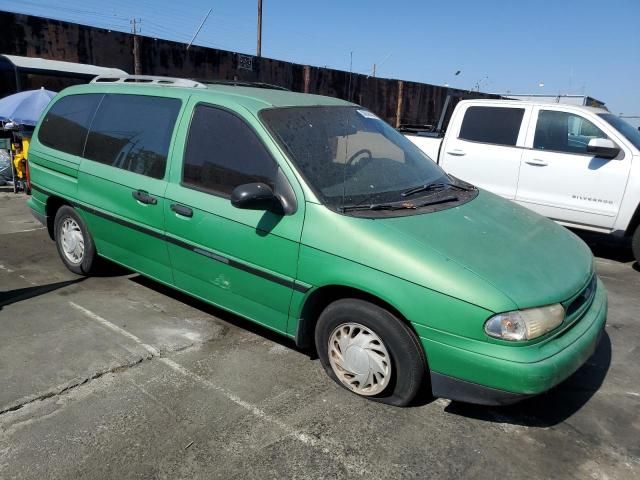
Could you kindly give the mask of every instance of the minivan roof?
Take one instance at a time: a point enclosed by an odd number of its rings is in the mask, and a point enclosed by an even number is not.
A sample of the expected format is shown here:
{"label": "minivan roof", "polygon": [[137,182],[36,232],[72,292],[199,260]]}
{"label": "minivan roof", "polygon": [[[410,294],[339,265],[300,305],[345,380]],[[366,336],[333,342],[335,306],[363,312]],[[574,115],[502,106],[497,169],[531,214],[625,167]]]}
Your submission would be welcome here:
{"label": "minivan roof", "polygon": [[256,112],[265,108],[278,107],[309,106],[354,106],[355,104],[336,98],[318,95],[308,94],[275,89],[218,84],[207,84],[205,88],[136,83],[91,83],[70,87],[62,91],[63,94],[82,93],[123,93],[149,95],[186,97],[192,95],[196,96],[204,101],[208,98],[212,100],[233,97],[234,101],[252,111]]}

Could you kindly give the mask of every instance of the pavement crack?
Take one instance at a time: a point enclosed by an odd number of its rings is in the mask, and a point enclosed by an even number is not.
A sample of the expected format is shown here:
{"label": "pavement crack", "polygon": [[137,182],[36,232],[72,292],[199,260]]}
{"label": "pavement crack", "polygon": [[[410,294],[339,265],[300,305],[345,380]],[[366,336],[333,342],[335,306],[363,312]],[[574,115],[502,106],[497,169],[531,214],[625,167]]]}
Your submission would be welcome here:
{"label": "pavement crack", "polygon": [[148,354],[125,364],[117,365],[107,369],[101,370],[83,378],[77,379],[61,387],[53,389],[35,396],[29,397],[15,404],[4,407],[0,412],[0,417],[5,414],[17,411],[31,404],[66,394],[70,391],[87,384],[108,374],[119,373],[139,365],[154,358],[154,355]]}

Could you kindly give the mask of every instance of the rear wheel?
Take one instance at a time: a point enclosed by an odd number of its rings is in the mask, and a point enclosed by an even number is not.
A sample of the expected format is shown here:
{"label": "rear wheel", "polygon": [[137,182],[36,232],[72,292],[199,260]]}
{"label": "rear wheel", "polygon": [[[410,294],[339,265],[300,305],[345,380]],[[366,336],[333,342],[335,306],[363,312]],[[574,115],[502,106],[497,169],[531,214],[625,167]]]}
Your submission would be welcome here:
{"label": "rear wheel", "polygon": [[640,225],[636,227],[636,229],[632,238],[632,249],[635,260],[640,263]]}
{"label": "rear wheel", "polygon": [[354,393],[380,402],[398,406],[407,406],[419,392],[425,381],[427,369],[424,354],[416,336],[406,324],[390,312],[372,303],[357,299],[343,299],[330,304],[321,314],[316,327],[315,338],[316,346],[320,360],[327,374],[340,385]]}
{"label": "rear wheel", "polygon": [[88,275],[94,271],[96,263],[96,252],[94,244],[84,222],[74,209],[70,206],[64,205],[57,210],[54,222],[54,236],[58,252],[63,262],[68,269],[74,273],[82,275]]}

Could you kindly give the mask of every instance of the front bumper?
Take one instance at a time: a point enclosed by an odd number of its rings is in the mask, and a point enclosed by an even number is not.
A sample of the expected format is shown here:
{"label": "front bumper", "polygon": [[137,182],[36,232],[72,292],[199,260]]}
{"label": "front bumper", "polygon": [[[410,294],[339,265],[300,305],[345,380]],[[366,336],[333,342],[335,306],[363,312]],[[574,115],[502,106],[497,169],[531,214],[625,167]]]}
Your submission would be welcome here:
{"label": "front bumper", "polygon": [[605,326],[607,315],[607,295],[603,284],[598,280],[596,292],[591,304],[578,321],[551,339],[536,344],[524,346],[484,345],[480,349],[477,341],[469,340],[467,345],[461,344],[459,336],[456,340],[456,346],[447,345],[441,341],[421,337],[430,364],[433,396],[486,405],[505,405],[547,391],[574,373],[595,351]]}

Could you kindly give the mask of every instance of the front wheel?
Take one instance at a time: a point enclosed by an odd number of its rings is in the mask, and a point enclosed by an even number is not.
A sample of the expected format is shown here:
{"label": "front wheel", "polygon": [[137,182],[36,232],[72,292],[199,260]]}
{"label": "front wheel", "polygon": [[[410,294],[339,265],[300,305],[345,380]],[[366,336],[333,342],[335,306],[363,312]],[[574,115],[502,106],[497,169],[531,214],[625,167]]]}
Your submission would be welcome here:
{"label": "front wheel", "polygon": [[390,312],[369,302],[358,299],[342,299],[331,304],[321,313],[316,327],[315,340],[317,351],[321,362],[328,375],[340,385],[356,394],[380,402],[398,406],[406,406],[413,400],[423,386],[427,371],[425,356],[415,334],[405,323]]}
{"label": "front wheel", "polygon": [[57,249],[60,257],[67,268],[74,273],[81,275],[89,275],[94,271],[96,263],[97,256],[93,240],[89,233],[83,220],[72,207],[66,205],[59,208],[56,214],[54,222],[54,230]]}
{"label": "front wheel", "polygon": [[639,263],[640,263],[640,225],[635,228],[636,229],[632,238],[632,249],[635,260]]}

